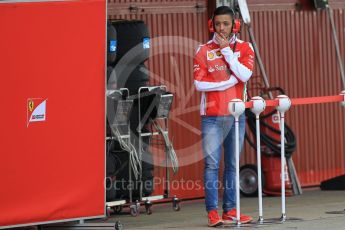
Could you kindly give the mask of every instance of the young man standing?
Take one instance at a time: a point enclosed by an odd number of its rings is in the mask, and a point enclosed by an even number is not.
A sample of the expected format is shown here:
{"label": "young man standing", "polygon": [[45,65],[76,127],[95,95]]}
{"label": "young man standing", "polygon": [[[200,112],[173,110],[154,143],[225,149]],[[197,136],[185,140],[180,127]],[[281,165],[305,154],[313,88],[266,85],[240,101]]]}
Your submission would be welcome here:
{"label": "young man standing", "polygon": [[[213,39],[207,43],[200,46],[194,59],[194,82],[196,89],[202,93],[201,100],[200,110],[202,121],[202,144],[205,161],[204,176],[205,199],[206,209],[208,213],[208,225],[212,227],[236,221],[236,199],[235,180],[236,176],[235,161],[235,132],[234,117],[228,112],[228,104],[234,97],[246,101],[246,83],[250,78],[252,74],[254,62],[254,52],[250,43],[242,41],[236,38],[236,32],[234,29],[234,11],[230,8],[226,6],[221,6],[216,9],[213,16],[213,27],[215,31]],[[221,155],[222,145],[224,149],[224,164],[223,185],[224,189],[223,200],[223,213],[221,218],[217,212],[218,205],[218,172]],[[244,139],[245,127],[245,117],[244,114],[239,117],[240,148],[242,149]],[[246,223],[252,221],[252,216],[241,215],[240,219],[241,223]]]}

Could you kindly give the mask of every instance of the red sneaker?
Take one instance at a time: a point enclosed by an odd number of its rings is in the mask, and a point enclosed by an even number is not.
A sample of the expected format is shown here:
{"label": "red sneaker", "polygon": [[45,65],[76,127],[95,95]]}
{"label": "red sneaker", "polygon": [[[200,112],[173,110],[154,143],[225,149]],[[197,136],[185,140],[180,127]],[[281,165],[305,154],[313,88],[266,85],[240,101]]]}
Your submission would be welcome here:
{"label": "red sneaker", "polygon": [[[222,220],[227,224],[236,222],[236,208],[234,208],[227,212],[223,212],[222,216]],[[254,219],[250,216],[240,214],[240,222],[243,223],[248,223],[252,221]]]}
{"label": "red sneaker", "polygon": [[208,212],[208,226],[211,227],[216,227],[222,225],[223,225],[223,221],[218,214],[217,210],[212,210]]}

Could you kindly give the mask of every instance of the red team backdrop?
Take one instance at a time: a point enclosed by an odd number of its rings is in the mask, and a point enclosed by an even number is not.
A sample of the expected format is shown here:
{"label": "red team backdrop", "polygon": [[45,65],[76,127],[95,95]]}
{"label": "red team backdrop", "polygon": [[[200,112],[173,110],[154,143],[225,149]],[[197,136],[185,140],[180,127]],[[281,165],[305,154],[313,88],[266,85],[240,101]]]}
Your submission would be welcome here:
{"label": "red team backdrop", "polygon": [[9,1],[0,3],[0,157],[0,181],[1,185],[0,200],[0,227],[79,218],[104,216],[105,199],[104,184],[105,170],[105,91],[105,72],[106,0],[80,0],[78,1],[46,1],[26,3]]}

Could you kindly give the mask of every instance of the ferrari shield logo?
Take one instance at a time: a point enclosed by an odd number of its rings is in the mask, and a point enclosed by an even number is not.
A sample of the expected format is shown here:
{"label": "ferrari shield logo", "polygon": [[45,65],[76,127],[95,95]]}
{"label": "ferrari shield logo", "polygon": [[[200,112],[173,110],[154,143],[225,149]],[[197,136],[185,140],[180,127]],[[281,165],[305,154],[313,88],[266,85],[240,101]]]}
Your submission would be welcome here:
{"label": "ferrari shield logo", "polygon": [[28,103],[28,108],[29,112],[32,112],[34,108],[34,103],[31,99]]}

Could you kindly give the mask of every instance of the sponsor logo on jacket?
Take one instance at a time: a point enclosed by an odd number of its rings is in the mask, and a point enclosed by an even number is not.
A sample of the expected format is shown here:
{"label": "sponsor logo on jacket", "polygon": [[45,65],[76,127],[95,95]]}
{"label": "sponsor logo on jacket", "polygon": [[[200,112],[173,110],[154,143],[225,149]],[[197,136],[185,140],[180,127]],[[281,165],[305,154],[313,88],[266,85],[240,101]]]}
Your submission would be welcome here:
{"label": "sponsor logo on jacket", "polygon": [[223,57],[220,51],[221,50],[210,50],[212,51],[207,51],[207,60],[211,61],[216,59],[221,58]]}
{"label": "sponsor logo on jacket", "polygon": [[211,72],[218,71],[225,71],[227,70],[227,66],[225,65],[213,65],[215,66],[210,66],[208,70],[208,72],[213,73]]}

